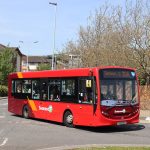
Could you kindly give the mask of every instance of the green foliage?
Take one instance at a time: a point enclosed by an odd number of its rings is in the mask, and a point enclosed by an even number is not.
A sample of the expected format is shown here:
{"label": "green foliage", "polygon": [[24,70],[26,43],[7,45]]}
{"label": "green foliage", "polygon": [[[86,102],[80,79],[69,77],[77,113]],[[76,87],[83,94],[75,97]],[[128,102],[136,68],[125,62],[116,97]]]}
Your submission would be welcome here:
{"label": "green foliage", "polygon": [[45,64],[43,63],[39,65],[38,68],[39,72],[41,70],[51,70],[50,64]]}
{"label": "green foliage", "polygon": [[146,84],[146,80],[143,78],[139,78],[139,84],[141,85],[145,85]]}
{"label": "green foliage", "polygon": [[7,78],[9,74],[10,73],[15,71],[15,65],[14,67],[15,62],[16,54],[13,50],[9,48],[7,48],[3,49],[0,53],[0,85],[7,85]]}
{"label": "green foliage", "polygon": [[3,96],[7,96],[8,94],[8,88],[9,87],[0,85],[0,97]]}

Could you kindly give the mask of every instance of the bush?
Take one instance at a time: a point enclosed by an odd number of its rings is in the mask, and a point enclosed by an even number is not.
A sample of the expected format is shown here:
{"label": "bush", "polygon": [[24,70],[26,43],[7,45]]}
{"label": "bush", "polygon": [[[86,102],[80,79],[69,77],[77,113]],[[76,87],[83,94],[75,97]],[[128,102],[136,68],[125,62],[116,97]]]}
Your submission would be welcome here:
{"label": "bush", "polygon": [[0,96],[7,96],[8,94],[8,87],[6,86],[0,85]]}
{"label": "bush", "polygon": [[139,83],[141,86],[146,85],[146,80],[144,78],[140,77],[139,78]]}

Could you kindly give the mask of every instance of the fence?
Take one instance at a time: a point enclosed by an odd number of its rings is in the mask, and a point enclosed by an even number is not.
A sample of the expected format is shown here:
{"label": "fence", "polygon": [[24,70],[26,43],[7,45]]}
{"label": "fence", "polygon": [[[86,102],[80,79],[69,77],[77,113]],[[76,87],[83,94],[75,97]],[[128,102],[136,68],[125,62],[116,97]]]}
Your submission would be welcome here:
{"label": "fence", "polygon": [[150,110],[150,86],[140,86],[140,99],[141,109],[144,110]]}

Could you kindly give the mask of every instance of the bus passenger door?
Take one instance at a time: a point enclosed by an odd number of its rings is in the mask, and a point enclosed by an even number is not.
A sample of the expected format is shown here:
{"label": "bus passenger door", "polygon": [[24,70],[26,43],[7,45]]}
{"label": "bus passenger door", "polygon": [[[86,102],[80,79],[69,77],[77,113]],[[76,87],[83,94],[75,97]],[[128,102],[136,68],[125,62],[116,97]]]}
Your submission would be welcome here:
{"label": "bus passenger door", "polygon": [[[32,102],[31,100],[32,104],[31,102],[32,105],[34,101],[34,103],[36,108],[36,111],[34,111],[34,108],[33,110],[34,107],[32,108],[33,112],[33,117],[42,119],[46,119],[46,115],[48,110],[47,104],[47,100],[46,102],[48,96],[47,85],[47,79],[36,79],[32,80]],[[31,104],[30,106],[32,106]]]}
{"label": "bus passenger door", "polygon": [[87,78],[83,77],[85,78],[80,78],[78,84],[78,104],[79,102],[78,108],[77,115],[78,113],[77,119],[75,123],[82,125],[92,125],[93,123],[94,116],[95,114],[94,104],[95,98],[94,100],[95,96],[95,91],[94,78],[90,77],[85,77]]}

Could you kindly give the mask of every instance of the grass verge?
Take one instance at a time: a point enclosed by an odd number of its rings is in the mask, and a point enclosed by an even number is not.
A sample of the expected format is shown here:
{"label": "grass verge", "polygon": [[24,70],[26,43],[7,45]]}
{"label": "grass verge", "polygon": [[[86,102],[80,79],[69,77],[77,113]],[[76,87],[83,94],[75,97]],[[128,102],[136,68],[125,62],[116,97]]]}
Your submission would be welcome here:
{"label": "grass verge", "polygon": [[96,147],[88,148],[83,148],[71,149],[74,150],[150,150],[150,147],[118,147],[114,146],[112,147],[104,147],[94,148]]}

